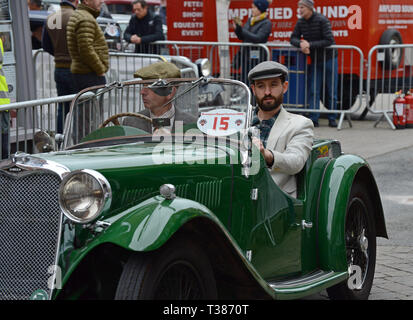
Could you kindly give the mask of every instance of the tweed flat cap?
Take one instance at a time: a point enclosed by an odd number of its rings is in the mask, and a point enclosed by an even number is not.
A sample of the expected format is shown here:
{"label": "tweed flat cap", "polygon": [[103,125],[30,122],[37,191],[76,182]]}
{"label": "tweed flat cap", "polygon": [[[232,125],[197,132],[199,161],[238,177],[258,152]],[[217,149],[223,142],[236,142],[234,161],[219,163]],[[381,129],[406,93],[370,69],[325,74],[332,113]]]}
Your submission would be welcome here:
{"label": "tweed flat cap", "polygon": [[286,78],[288,75],[288,68],[283,65],[274,61],[265,61],[257,65],[252,69],[250,71],[248,74],[248,78],[250,82],[256,80],[272,78],[279,77],[283,74]]}
{"label": "tweed flat cap", "polygon": [[[173,78],[181,78],[181,73],[179,68],[173,64],[168,62],[163,62],[161,61],[142,68],[138,70],[134,73],[134,78],[141,78],[144,80],[155,80]],[[169,95],[172,91],[172,87],[167,85],[166,86],[166,82],[161,80],[162,81],[156,81],[148,87],[151,89],[157,94],[161,96],[165,96]]]}
{"label": "tweed flat cap", "polygon": [[161,61],[142,68],[138,70],[134,73],[134,78],[142,78],[143,80],[156,79],[177,78],[181,77],[180,69],[173,64],[169,62],[165,62]]}

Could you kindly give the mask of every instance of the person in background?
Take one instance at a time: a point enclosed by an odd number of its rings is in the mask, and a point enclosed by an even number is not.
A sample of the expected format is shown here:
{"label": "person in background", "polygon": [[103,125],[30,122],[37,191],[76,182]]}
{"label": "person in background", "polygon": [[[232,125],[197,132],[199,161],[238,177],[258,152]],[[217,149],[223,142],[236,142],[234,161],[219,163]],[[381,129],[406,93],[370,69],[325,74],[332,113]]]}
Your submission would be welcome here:
{"label": "person in background", "polygon": [[[2,159],[8,158],[9,154],[9,137],[10,117],[9,110],[0,111],[1,140],[1,155]],[[8,93],[8,87],[6,79],[4,74],[3,67],[4,51],[2,39],[0,37],[0,105],[10,104],[10,101]]]}
{"label": "person in background", "polygon": [[[30,28],[32,35],[31,34],[32,45],[32,49],[35,50],[40,49],[42,48],[41,41],[43,26],[43,22],[31,21],[30,24]],[[42,10],[42,0],[27,0],[27,2],[29,10]]]}
{"label": "person in background", "polygon": [[[252,15],[243,27],[241,21],[237,16],[232,23],[237,37],[245,43],[267,43],[272,27],[271,21],[267,17],[267,11],[269,4],[267,0],[254,0],[252,3]],[[266,58],[264,50],[258,47],[241,47],[240,49],[234,57],[233,62],[233,67],[237,70],[241,67],[241,74],[240,81],[248,84],[247,74],[253,67]]]}
{"label": "person in background", "polygon": [[135,44],[135,53],[143,53],[158,54],[160,53],[160,49],[158,45],[152,45],[149,43],[159,40],[164,40],[164,36],[162,26],[162,20],[160,16],[150,11],[148,5],[145,0],[135,0],[133,3],[133,9],[134,15],[130,18],[129,24],[124,33],[124,38],[127,42]]}
{"label": "person in background", "polygon": [[[42,45],[43,49],[55,58],[55,70],[54,74],[57,92],[58,96],[70,95],[76,93],[76,87],[70,70],[71,64],[71,58],[68,50],[66,33],[68,21],[78,5],[79,0],[63,0],[60,5],[61,9],[57,12],[50,15],[47,20],[42,35]],[[70,101],[63,104],[60,103],[58,107],[57,118],[57,133],[63,133],[63,128],[66,115],[69,111]],[[58,28],[52,24],[56,19],[56,15],[61,15],[61,27]]]}
{"label": "person in background", "polygon": [[106,84],[105,74],[109,68],[109,50],[103,33],[96,20],[100,13],[102,0],[82,0],[75,11],[71,16],[67,25],[67,43],[69,52],[71,59],[71,71],[78,91],[92,86]]}
{"label": "person in background", "polygon": [[[103,0],[82,0],[75,11],[71,16],[67,25],[67,43],[69,52],[71,59],[71,71],[74,83],[78,92],[89,87],[107,84],[106,83],[105,73],[109,70],[109,49],[104,35],[96,20],[100,13],[101,4]],[[75,118],[77,125],[77,138],[80,139],[88,134],[93,130],[101,123],[103,116],[103,105],[101,100],[99,103],[92,103],[78,109]]]}
{"label": "person in background", "polygon": [[167,23],[167,10],[166,6],[167,6],[166,0],[161,0],[159,12],[160,17],[161,16],[162,22],[165,26]]}
{"label": "person in background", "polygon": [[260,130],[260,139],[255,138],[253,141],[257,146],[263,156],[274,181],[283,191],[293,197],[297,197],[297,185],[295,175],[303,169],[308,158],[311,152],[314,134],[312,121],[303,116],[287,112],[282,106],[284,94],[288,91],[288,69],[282,64],[272,61],[266,61],[257,65],[249,72],[248,77],[251,84],[251,88],[256,99],[257,107],[254,112],[251,126],[256,127]]}
{"label": "person in background", "polygon": [[[299,0],[298,5],[299,13],[301,17],[296,24],[290,40],[291,44],[301,49],[303,53],[311,56],[311,63],[309,67],[309,72],[307,88],[308,88],[308,98],[309,108],[315,110],[320,108],[320,95],[323,93],[325,107],[332,110],[336,110],[337,99],[338,77],[338,72],[337,51],[332,49],[324,49],[327,47],[335,44],[330,22],[328,18],[314,10],[314,0]],[[329,127],[337,127],[336,118],[336,113],[328,113]],[[313,122],[315,127],[320,126],[318,121],[320,113],[310,113],[309,116]]]}

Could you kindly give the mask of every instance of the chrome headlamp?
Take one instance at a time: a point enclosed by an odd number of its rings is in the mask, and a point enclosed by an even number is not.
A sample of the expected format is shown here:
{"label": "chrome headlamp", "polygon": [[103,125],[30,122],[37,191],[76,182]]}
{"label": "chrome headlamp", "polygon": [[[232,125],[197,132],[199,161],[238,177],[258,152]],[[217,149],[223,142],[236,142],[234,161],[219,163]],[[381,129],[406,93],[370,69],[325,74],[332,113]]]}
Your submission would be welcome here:
{"label": "chrome headlamp", "polygon": [[196,61],[195,63],[198,67],[199,74],[200,78],[202,76],[207,77],[211,75],[212,71],[211,64],[208,58],[201,58],[197,60]]}
{"label": "chrome headlamp", "polygon": [[59,189],[59,202],[64,214],[71,220],[77,223],[88,223],[96,219],[102,212],[106,208],[110,206],[112,195],[110,184],[104,176],[98,172],[93,170],[84,169],[75,171],[67,175],[63,180]]}

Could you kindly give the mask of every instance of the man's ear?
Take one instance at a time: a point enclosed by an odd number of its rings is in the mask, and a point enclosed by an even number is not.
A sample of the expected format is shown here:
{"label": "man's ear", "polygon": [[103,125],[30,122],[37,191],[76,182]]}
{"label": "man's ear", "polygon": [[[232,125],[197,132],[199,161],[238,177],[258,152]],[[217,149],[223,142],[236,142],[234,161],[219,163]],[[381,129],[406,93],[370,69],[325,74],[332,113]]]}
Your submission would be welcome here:
{"label": "man's ear", "polygon": [[171,92],[167,97],[168,99],[172,99],[175,95],[177,91],[177,87],[173,86],[175,87],[172,87],[172,91]]}
{"label": "man's ear", "polygon": [[254,95],[255,95],[255,85],[254,84],[250,84],[251,89]]}
{"label": "man's ear", "polygon": [[288,81],[285,81],[283,85],[283,93],[285,94],[287,92],[289,84]]}

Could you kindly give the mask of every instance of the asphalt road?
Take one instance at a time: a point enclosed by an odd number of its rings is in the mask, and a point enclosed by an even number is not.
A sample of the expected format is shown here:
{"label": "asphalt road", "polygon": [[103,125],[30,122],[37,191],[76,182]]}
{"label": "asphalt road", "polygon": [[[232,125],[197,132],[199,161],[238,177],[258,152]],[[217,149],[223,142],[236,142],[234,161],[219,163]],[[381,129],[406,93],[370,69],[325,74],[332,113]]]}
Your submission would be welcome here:
{"label": "asphalt road", "polygon": [[[339,131],[327,126],[327,120],[320,120],[320,127],[315,129],[315,137],[336,139],[341,142],[342,150],[346,153],[358,154],[368,161],[376,180],[381,196],[389,239],[378,238],[377,258],[375,278],[370,296],[370,300],[413,300],[413,168],[413,129],[391,130],[387,122],[382,122],[374,129],[374,118],[369,121],[353,121],[353,128],[349,127],[348,123],[344,123],[343,129]],[[326,291],[308,298],[312,300],[317,299],[323,300],[327,299]]]}

